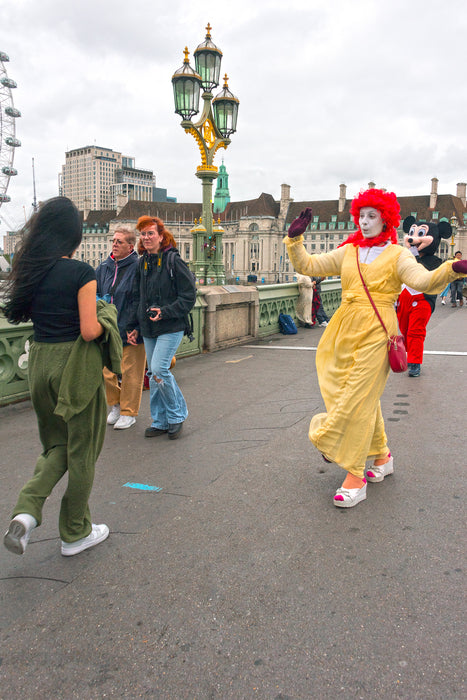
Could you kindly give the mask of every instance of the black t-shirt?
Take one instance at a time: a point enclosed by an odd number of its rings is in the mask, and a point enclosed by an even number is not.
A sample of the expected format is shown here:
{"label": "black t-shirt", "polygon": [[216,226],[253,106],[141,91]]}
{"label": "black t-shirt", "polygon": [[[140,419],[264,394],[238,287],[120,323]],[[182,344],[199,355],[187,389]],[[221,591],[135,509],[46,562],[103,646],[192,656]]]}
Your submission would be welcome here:
{"label": "black t-shirt", "polygon": [[33,299],[31,317],[34,328],[34,341],[49,343],[56,343],[76,340],[80,334],[80,327],[78,303],[78,290],[89,282],[96,279],[95,270],[89,265],[76,259],[60,258],[53,266],[39,284]]}

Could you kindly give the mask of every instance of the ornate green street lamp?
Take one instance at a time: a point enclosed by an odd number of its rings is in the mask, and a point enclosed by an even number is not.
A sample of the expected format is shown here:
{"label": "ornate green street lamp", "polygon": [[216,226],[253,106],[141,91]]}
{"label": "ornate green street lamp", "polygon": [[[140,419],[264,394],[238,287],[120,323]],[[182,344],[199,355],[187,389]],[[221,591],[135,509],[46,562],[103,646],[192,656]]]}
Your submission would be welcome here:
{"label": "ornate green street lamp", "polygon": [[451,245],[451,258],[454,258],[455,237],[457,233],[458,224],[458,220],[454,212],[450,220],[451,228],[452,226]]}
{"label": "ornate green street lamp", "polygon": [[[211,27],[208,23],[206,38],[194,51],[196,71],[189,64],[188,49],[184,48],[185,58],[182,67],[175,72],[172,78],[174,93],[175,110],[182,118],[181,126],[196,139],[201,155],[201,165],[197,167],[196,176],[201,179],[203,196],[202,221],[192,229],[194,244],[194,254],[191,266],[200,282],[206,284],[225,284],[225,279],[222,246],[222,230],[219,226],[213,233],[212,195],[213,181],[218,177],[218,169],[213,163],[216,152],[221,147],[226,149],[230,142],[230,135],[236,131],[239,101],[228,89],[228,78],[225,74],[223,90],[213,99],[212,89],[218,87],[222,55],[222,51],[211,41]],[[195,124],[190,119],[199,112],[199,99],[201,88],[204,103],[200,119]]]}

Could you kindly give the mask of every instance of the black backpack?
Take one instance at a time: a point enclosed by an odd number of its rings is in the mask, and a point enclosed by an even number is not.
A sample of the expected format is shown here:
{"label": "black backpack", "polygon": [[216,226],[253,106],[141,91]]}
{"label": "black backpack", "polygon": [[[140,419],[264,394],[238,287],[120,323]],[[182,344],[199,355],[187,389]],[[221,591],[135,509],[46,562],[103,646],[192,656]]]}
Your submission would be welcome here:
{"label": "black backpack", "polygon": [[[178,250],[171,248],[167,253],[166,260],[167,270],[170,278],[176,289],[175,257],[180,255]],[[192,312],[189,312],[185,318],[185,329],[184,333],[188,338],[191,343],[194,339],[193,331],[194,331]],[[193,285],[196,289],[196,274],[190,270],[191,278],[192,276]]]}

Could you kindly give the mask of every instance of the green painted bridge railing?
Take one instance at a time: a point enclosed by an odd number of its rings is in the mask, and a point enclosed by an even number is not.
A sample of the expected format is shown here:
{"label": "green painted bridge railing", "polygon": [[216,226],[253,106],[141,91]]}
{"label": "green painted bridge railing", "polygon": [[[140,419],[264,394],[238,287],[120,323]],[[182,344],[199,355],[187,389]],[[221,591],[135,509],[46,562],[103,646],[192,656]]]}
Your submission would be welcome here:
{"label": "green painted bridge railing", "polygon": [[[29,398],[28,365],[29,345],[33,336],[32,324],[11,325],[0,315],[0,406]],[[257,287],[259,302],[259,320],[258,337],[263,338],[279,332],[278,316],[282,312],[296,318],[295,307],[299,292],[297,282],[288,284],[266,285]],[[190,342],[188,338],[184,338],[177,352],[177,358],[203,353],[205,308],[206,304],[199,294],[192,312],[194,341]],[[341,303],[341,285],[339,280],[326,280],[321,283],[323,306],[330,317]],[[240,337],[239,344],[243,342]]]}

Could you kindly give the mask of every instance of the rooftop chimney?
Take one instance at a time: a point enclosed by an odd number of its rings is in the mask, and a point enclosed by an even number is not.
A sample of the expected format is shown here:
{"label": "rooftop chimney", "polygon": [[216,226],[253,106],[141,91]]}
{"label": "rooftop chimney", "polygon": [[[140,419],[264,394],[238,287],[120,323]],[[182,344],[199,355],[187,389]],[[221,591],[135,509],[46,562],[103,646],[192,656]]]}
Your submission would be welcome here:
{"label": "rooftop chimney", "polygon": [[281,187],[281,201],[284,200],[290,201],[290,194],[291,186],[286,184],[282,184]]}
{"label": "rooftop chimney", "polygon": [[338,212],[340,213],[344,211],[346,200],[346,186],[345,184],[341,184],[340,183],[339,190]]}
{"label": "rooftop chimney", "polygon": [[430,197],[430,203],[429,207],[430,209],[434,209],[436,208],[438,192],[437,193],[438,187],[438,182],[439,182],[437,178],[433,178],[431,179],[432,187]]}
{"label": "rooftop chimney", "polygon": [[375,182],[371,181],[368,184],[368,188],[371,189],[375,188]]}
{"label": "rooftop chimney", "polygon": [[279,224],[282,230],[283,226],[284,227],[290,203],[294,200],[290,197],[290,193],[291,187],[287,184],[281,184],[281,194],[279,218]]}
{"label": "rooftop chimney", "polygon": [[464,206],[464,207],[467,206],[467,202],[466,193],[467,184],[465,183],[457,183],[457,197],[461,199]]}
{"label": "rooftop chimney", "polygon": [[83,222],[86,222],[90,212],[91,206],[91,200],[87,197],[85,197],[84,202],[83,218]]}
{"label": "rooftop chimney", "polygon": [[128,195],[122,194],[123,193],[118,193],[116,199],[116,211],[117,215],[120,213],[123,208],[128,202]]}

